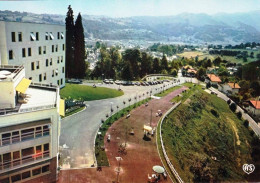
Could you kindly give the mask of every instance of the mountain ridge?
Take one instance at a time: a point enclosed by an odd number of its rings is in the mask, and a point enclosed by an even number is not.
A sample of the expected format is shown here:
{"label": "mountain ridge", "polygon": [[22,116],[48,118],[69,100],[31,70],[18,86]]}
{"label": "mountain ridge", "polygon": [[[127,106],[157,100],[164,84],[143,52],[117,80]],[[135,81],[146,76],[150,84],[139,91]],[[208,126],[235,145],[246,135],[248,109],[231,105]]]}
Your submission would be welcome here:
{"label": "mountain ridge", "polygon": [[[224,43],[228,44],[246,42],[260,42],[260,24],[257,17],[260,17],[260,11],[251,11],[253,12],[241,13],[235,13],[229,14],[225,13],[221,13],[210,15],[203,13],[196,14],[192,13],[182,13],[177,15],[165,16],[139,16],[116,18],[101,15],[99,16],[82,14],[82,15],[85,32],[85,37],[104,40],[134,40],[157,41],[186,42],[184,43],[200,43],[204,42],[215,43]],[[65,15],[53,14],[37,14],[25,12],[0,11],[0,20],[9,21],[25,22],[46,23],[65,25]]]}

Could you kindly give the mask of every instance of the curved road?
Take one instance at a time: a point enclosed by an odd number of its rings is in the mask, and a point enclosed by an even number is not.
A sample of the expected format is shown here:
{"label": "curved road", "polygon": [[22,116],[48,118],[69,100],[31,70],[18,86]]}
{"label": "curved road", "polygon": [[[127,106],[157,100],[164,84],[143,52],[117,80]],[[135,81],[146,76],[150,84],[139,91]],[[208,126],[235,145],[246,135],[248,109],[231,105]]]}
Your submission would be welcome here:
{"label": "curved road", "polygon": [[[139,96],[141,96],[140,101],[151,95],[146,93],[152,91],[152,95],[161,91],[161,86],[166,85],[165,89],[175,86],[177,83],[170,82],[166,82],[163,84],[148,86],[119,86],[124,91],[124,95],[119,97],[101,100],[91,101],[87,102],[87,109],[75,115],[64,118],[61,122],[60,149],[62,169],[81,168],[91,167],[91,165],[95,164],[94,148],[94,144],[95,136],[101,124],[101,119],[106,119],[106,114],[111,115],[111,105],[115,113],[117,110],[117,106],[119,106],[119,110],[129,105],[128,99],[131,98],[130,105],[136,102],[134,98],[136,95],[139,102]],[[179,71],[178,78],[182,84],[187,81],[187,78],[181,77],[181,73]],[[98,84],[97,86],[103,86],[117,89],[118,85],[113,84],[107,85]],[[123,101],[127,102],[124,106]],[[189,77],[188,81],[190,81]]]}

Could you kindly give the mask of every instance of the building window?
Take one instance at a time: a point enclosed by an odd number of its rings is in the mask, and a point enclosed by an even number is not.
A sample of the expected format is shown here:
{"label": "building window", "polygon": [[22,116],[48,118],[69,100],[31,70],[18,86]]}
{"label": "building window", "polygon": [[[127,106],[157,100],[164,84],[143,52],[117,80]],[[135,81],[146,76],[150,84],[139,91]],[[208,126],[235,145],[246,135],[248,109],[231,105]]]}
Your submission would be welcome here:
{"label": "building window", "polygon": [[35,63],[33,62],[31,62],[31,70],[35,70]]}
{"label": "building window", "polygon": [[43,54],[42,53],[42,50],[41,45],[39,48],[38,46],[39,55]]}
{"label": "building window", "polygon": [[48,67],[49,63],[48,59],[46,59],[46,67]]}
{"label": "building window", "polygon": [[60,32],[57,32],[57,39],[60,39]]}
{"label": "building window", "polygon": [[21,180],[21,174],[16,174],[18,175],[11,176],[12,183],[13,182],[17,182]]}
{"label": "building window", "polygon": [[55,70],[55,75],[58,76],[58,69]]}
{"label": "building window", "polygon": [[39,32],[36,32],[36,40],[39,41]]}
{"label": "building window", "polygon": [[13,50],[9,50],[9,60],[12,60],[13,58]]}
{"label": "building window", "polygon": [[22,161],[23,163],[27,163],[33,161],[32,155],[34,154],[34,147],[30,147],[28,148],[20,150],[22,151]]}
{"label": "building window", "polygon": [[41,174],[41,168],[36,168],[38,169],[33,169],[32,172],[33,176],[35,176]]}
{"label": "building window", "polygon": [[62,67],[62,73],[66,72],[65,71],[65,67]]}
{"label": "building window", "polygon": [[44,78],[42,79],[46,80],[47,78],[46,73],[44,73]]}
{"label": "building window", "polygon": [[55,39],[54,38],[54,37],[52,33],[51,31],[49,34],[50,41],[51,40]]}
{"label": "building window", "polygon": [[16,42],[16,38],[15,40],[16,36],[15,38],[15,32],[11,32],[11,34],[12,42]]}
{"label": "building window", "polygon": [[36,38],[33,32],[31,32],[30,35],[30,39],[31,41],[35,41],[36,39]]}
{"label": "building window", "polygon": [[58,65],[60,61],[60,57],[58,55],[57,60]]}
{"label": "building window", "polygon": [[46,165],[42,167],[42,173],[49,172],[49,165]]}
{"label": "building window", "polygon": [[29,80],[32,80],[32,77],[29,77]]}
{"label": "building window", "polygon": [[31,171],[25,171],[27,172],[23,172],[22,175],[22,179],[26,179],[31,177]]}
{"label": "building window", "polygon": [[26,49],[24,48],[22,48],[22,57],[26,57]]}
{"label": "building window", "polygon": [[22,32],[18,32],[18,41],[21,42],[22,42]]}
{"label": "building window", "polygon": [[56,45],[56,52],[58,52],[58,45]]}
{"label": "building window", "polygon": [[43,54],[46,54],[46,46],[43,46]]}
{"label": "building window", "polygon": [[52,57],[50,60],[50,65],[52,65]]}
{"label": "building window", "polygon": [[61,85],[63,85],[63,79],[61,79]]}
{"label": "building window", "polygon": [[48,40],[49,36],[48,32],[46,32],[45,35],[45,40]]}
{"label": "building window", "polygon": [[39,69],[40,62],[38,60],[36,63],[36,69]]}
{"label": "building window", "polygon": [[39,77],[39,82],[43,81],[42,80],[42,74],[40,74]]}
{"label": "building window", "polygon": [[52,45],[52,52],[54,52],[54,45]]}
{"label": "building window", "polygon": [[52,70],[52,77],[54,77],[54,70]]}
{"label": "building window", "polygon": [[57,85],[60,85],[60,81],[58,79],[57,81]]}
{"label": "building window", "polygon": [[61,33],[61,39],[65,38],[64,37],[64,35],[62,31]]}
{"label": "building window", "polygon": [[63,56],[61,56],[61,64],[63,61]]}
{"label": "building window", "polygon": [[63,44],[63,52],[65,49],[65,44]]}
{"label": "building window", "polygon": [[31,48],[28,48],[28,56],[31,56]]}

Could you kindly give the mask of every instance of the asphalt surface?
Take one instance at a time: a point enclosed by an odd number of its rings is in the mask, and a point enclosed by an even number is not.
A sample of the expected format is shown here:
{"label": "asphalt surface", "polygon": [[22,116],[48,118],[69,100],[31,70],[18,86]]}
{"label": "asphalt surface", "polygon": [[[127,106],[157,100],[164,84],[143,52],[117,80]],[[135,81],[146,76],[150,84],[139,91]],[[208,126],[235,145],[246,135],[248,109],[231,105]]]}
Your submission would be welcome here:
{"label": "asphalt surface", "polygon": [[[141,100],[150,96],[150,94],[146,93],[152,91],[151,96],[163,90],[174,86],[179,84],[179,83],[175,83],[171,82],[164,82],[164,84],[161,84],[149,86],[120,86],[120,88],[124,91],[124,95],[119,97],[101,100],[91,101],[86,102],[87,108],[83,111],[71,116],[64,118],[61,122],[60,147],[61,163],[61,169],[71,169],[84,168],[91,167],[91,165],[95,165],[94,146],[94,142],[96,134],[101,124],[101,119],[105,120],[107,113],[110,117],[111,113],[111,106],[116,113],[117,111],[117,105],[119,110],[129,105],[128,99],[131,98],[130,105]],[[101,86],[118,89],[119,85],[113,84],[103,84],[99,83],[97,87]],[[178,78],[181,84],[192,79],[181,77],[181,73],[179,71]],[[82,83],[87,85],[91,85],[93,84]],[[124,106],[123,101],[127,102]],[[137,100],[133,99],[137,96]],[[165,85],[164,89],[163,85]]]}

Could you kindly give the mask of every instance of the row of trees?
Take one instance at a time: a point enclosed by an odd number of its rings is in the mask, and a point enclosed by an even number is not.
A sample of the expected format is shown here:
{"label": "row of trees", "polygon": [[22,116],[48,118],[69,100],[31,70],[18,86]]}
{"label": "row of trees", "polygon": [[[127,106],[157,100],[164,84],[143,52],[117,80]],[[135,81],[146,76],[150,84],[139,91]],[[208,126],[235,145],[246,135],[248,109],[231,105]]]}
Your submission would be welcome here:
{"label": "row of trees", "polygon": [[82,18],[80,12],[78,15],[74,25],[74,20],[73,11],[70,5],[69,4],[66,20],[65,18],[66,24],[66,77],[69,78],[84,78],[86,70],[86,65],[85,61],[86,55],[85,51],[84,30],[82,23]]}
{"label": "row of trees", "polygon": [[137,80],[143,77],[148,74],[166,74],[177,75],[177,72],[180,67],[180,62],[174,61],[168,62],[168,61],[165,55],[161,59],[157,58],[154,58],[150,55],[145,52],[142,52],[138,49],[127,49],[124,53],[120,54],[117,48],[113,47],[109,48],[109,49],[105,47],[101,47],[100,51],[101,55],[100,61],[98,61],[95,68],[91,74],[91,78],[103,78],[101,79],[108,78],[128,80]]}

